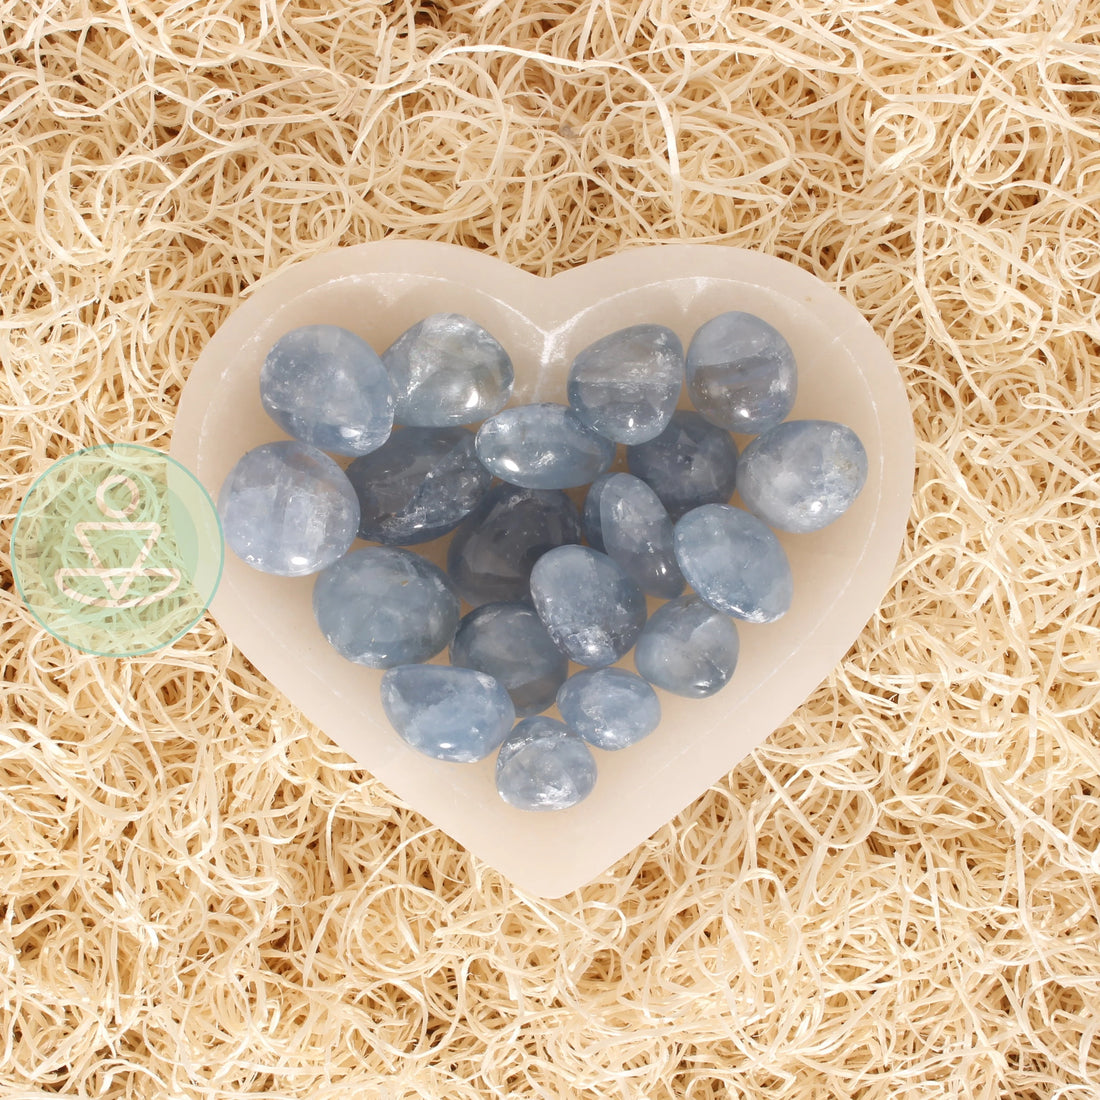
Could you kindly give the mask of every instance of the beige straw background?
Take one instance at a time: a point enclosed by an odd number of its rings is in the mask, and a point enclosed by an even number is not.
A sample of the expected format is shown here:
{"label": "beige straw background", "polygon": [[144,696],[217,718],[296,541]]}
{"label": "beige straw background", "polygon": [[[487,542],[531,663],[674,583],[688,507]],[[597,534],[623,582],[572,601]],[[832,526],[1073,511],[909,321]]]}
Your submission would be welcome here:
{"label": "beige straw background", "polygon": [[[144,1098],[647,1098],[1093,1100],[1100,1095],[1100,575],[1096,530],[1100,449],[1100,10],[1092,0],[757,0],[407,0],[44,0],[0,3],[0,588],[0,1097]],[[258,279],[317,252],[393,234],[460,243],[545,275],[644,241],[716,242],[763,250],[809,269],[852,301],[892,350],[909,391],[919,444],[911,522],[892,588],[834,673],[753,756],[590,886],[552,904],[523,896],[358,769],[237,654],[209,616],[168,651],[120,661],[75,654],[42,630],[16,596],[6,553],[18,502],[49,462],[89,444],[128,440],[167,450],[180,391],[206,341]]]}

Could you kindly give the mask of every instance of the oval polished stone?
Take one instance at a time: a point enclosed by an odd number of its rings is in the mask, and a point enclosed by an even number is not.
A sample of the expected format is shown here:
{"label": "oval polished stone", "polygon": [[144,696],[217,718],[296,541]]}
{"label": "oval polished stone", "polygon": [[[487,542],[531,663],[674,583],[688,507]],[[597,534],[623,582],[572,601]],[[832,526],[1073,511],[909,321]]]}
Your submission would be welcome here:
{"label": "oval polished stone", "polygon": [[576,356],[570,368],[567,391],[570,404],[585,424],[607,438],[626,444],[637,444],[656,437],[665,427],[676,405],[684,377],[684,357],[682,344],[677,335],[666,327],[654,324],[638,324],[612,333],[589,345]]}
{"label": "oval polished stone", "polygon": [[469,318],[456,313],[438,313],[425,318],[403,333],[383,354],[382,358],[395,390],[395,421],[399,424],[413,426],[452,426],[478,422],[502,409],[510,397],[514,379],[513,364],[503,346],[481,326]]}
{"label": "oval polished stone", "polygon": [[290,435],[321,450],[352,457],[366,454],[383,445],[391,432],[394,415],[394,393],[390,378],[379,356],[364,340],[346,329],[332,325],[310,325],[293,329],[278,340],[267,354],[260,373],[261,402],[268,415]]}
{"label": "oval polished stone", "polygon": [[615,455],[614,443],[594,432],[583,424],[574,411],[566,406],[549,403],[540,403],[506,409],[483,423],[477,432],[476,447],[480,460],[494,475],[509,483],[527,488],[560,489],[585,485],[609,467]]}
{"label": "oval polished stone", "polygon": [[308,575],[324,568],[343,556],[353,543],[359,520],[359,507],[354,490],[340,467],[319,449],[294,441],[278,441],[256,447],[245,454],[230,471],[219,492],[218,509],[226,542],[242,561],[261,571],[287,577]]}
{"label": "oval polished stone", "polygon": [[797,371],[793,352],[784,337],[772,326],[755,315],[736,311],[722,314],[701,325],[690,342],[685,363],[688,392],[695,407],[714,425],[742,434],[757,434],[782,421],[793,408],[797,387]]}
{"label": "oval polished stone", "polygon": [[605,475],[592,484],[585,502],[584,525],[590,544],[609,555],[647,594],[660,598],[674,598],[682,592],[685,581],[675,558],[672,521],[656,494],[646,483],[631,474],[615,473]]}
{"label": "oval polished stone", "polygon": [[739,638],[735,624],[728,616],[705,603],[696,596],[685,596],[664,604],[650,617],[636,645],[635,664],[640,674],[651,683],[669,692],[692,698],[708,697],[722,688],[733,676],[739,653]]}
{"label": "oval polished stone", "polygon": [[512,807],[528,811],[552,811],[566,809],[582,801],[594,788],[597,772],[595,759],[584,740],[557,719],[537,715],[519,722],[501,746],[495,765],[496,787],[501,798]]}
{"label": "oval polished stone", "polygon": [[391,545],[410,545],[434,539],[454,529],[488,492],[493,477],[476,458],[473,433],[463,427],[429,428],[410,427],[396,431],[384,445],[372,453],[352,461],[345,472],[357,494],[360,508],[359,538]]}
{"label": "oval polished stone", "polygon": [[547,551],[561,545],[579,543],[581,536],[581,524],[577,508],[566,494],[557,490],[531,490],[505,484],[494,487],[458,527],[448,548],[447,571],[462,597],[472,605],[495,601],[515,601],[529,599],[529,580],[534,563]]}
{"label": "oval polished stone", "polygon": [[515,718],[514,708],[506,691],[493,677],[472,669],[420,664],[393,667],[383,675],[380,687],[382,706],[391,724],[404,741],[419,752],[439,760],[466,763],[482,760],[500,746],[512,728]]}
{"label": "oval polished stone", "polygon": [[545,553],[538,559],[531,574],[531,592],[535,608],[555,643],[572,661],[587,666],[601,666],[614,663],[632,647],[645,622],[647,612],[645,598],[637,584],[607,555],[584,546],[563,546]]}
{"label": "oval polished stone", "polygon": [[651,486],[674,521],[692,508],[709,503],[727,503],[735,488],[738,459],[737,446],[729,432],[710,423],[699,412],[678,409],[663,432],[653,440],[627,449],[628,470]]}
{"label": "oval polished stone", "polygon": [[835,521],[851,506],[866,482],[868,467],[866,451],[856,433],[844,424],[820,420],[795,420],[782,423],[757,437],[745,448],[738,474],[737,487],[746,508],[774,527],[797,534],[816,531]]}
{"label": "oval polished stone", "polygon": [[359,664],[382,669],[429,660],[451,642],[459,620],[459,601],[445,575],[433,564],[408,550],[392,547],[371,547],[351,552],[319,574],[313,589],[313,612],[323,635],[342,656]]}
{"label": "oval polished stone", "polygon": [[528,717],[543,711],[553,704],[558,690],[568,674],[568,659],[556,646],[533,607],[525,603],[488,603],[467,614],[461,621],[450,648],[451,665],[480,670],[500,682],[511,698],[518,717]]}
{"label": "oval polished stone", "polygon": [[557,695],[558,708],[566,724],[589,743],[602,750],[613,751],[633,745],[654,731],[660,722],[660,703],[652,687],[641,677],[627,670],[618,668],[601,668],[583,671],[571,676],[562,686]]}
{"label": "oval polished stone", "polygon": [[701,599],[726,614],[754,623],[764,623],[776,620],[789,610],[793,591],[792,574],[786,554],[774,533],[757,517],[739,508],[714,504],[694,509],[679,520],[673,529],[677,559],[686,579]]}

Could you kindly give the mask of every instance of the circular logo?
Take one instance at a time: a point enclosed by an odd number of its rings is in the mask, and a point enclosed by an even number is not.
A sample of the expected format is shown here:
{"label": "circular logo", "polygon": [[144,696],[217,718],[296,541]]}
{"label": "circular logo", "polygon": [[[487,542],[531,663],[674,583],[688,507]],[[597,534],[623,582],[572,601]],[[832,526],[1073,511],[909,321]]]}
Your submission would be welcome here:
{"label": "circular logo", "polygon": [[12,566],[17,589],[36,619],[54,636],[76,649],[101,656],[132,656],[160,649],[182,636],[202,617],[220,581],[224,558],[224,544],[218,512],[202,484],[181,463],[158,451],[134,444],[109,444],[86,448],[53,464],[32,486],[18,511],[12,537]]}

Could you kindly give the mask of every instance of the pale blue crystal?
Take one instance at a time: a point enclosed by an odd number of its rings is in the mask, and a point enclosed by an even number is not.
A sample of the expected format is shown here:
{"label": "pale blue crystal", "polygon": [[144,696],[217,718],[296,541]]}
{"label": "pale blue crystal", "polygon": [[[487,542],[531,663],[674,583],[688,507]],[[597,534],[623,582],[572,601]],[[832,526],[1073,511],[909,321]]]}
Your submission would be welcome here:
{"label": "pale blue crystal", "polygon": [[796,533],[818,531],[840,517],[852,504],[864,486],[868,470],[866,451],[856,433],[844,424],[819,420],[795,420],[782,423],[757,437],[747,447],[741,459],[737,487],[745,507],[775,528]]}
{"label": "pale blue crystal", "polygon": [[453,426],[478,422],[502,409],[510,397],[514,379],[513,365],[508,354],[499,342],[481,326],[469,318],[456,313],[438,313],[425,318],[403,333],[384,353],[382,359],[395,388],[395,421],[399,424],[414,426]]}
{"label": "pale blue crystal", "polygon": [[585,531],[591,546],[608,554],[647,594],[661,598],[673,598],[683,591],[684,579],[675,558],[672,521],[654,491],[641,479],[626,473],[606,474],[592,483],[586,500],[584,514]]}
{"label": "pale blue crystal", "polygon": [[630,472],[645,481],[655,492],[674,521],[692,508],[709,503],[727,503],[735,488],[738,453],[736,445],[728,431],[709,423],[700,413],[677,409],[664,431],[653,440],[627,449],[627,462]]}
{"label": "pale blue crystal", "polygon": [[669,328],[655,324],[639,324],[611,333],[582,350],[573,361],[568,378],[568,401],[584,423],[607,438],[626,444],[637,444],[656,437],[664,429],[677,403],[684,377],[684,356],[681,341]]}
{"label": "pale blue crystal", "polygon": [[775,534],[757,517],[737,507],[713,504],[694,509],[679,520],[674,529],[676,556],[686,580],[704,601],[719,610],[749,622],[764,623],[776,620],[789,609],[793,591],[792,575],[787,557]]}
{"label": "pale blue crystal", "polygon": [[448,549],[447,570],[458,591],[468,603],[475,605],[493,601],[514,601],[529,599],[529,580],[533,566],[542,554],[556,547],[581,541],[581,523],[576,507],[566,494],[557,490],[531,490],[505,484],[494,487],[456,530]]}
{"label": "pale blue crystal", "polygon": [[342,656],[371,668],[386,668],[429,660],[451,642],[459,620],[459,601],[444,573],[427,560],[407,550],[394,547],[369,547],[348,554],[319,574],[313,589],[313,612],[323,635]]}
{"label": "pale blue crystal", "polygon": [[514,707],[506,691],[493,677],[472,669],[420,664],[393,667],[383,675],[380,688],[382,705],[389,721],[404,741],[419,752],[439,760],[461,763],[480,761],[497,749],[511,730],[515,719]]}
{"label": "pale blue crystal", "polygon": [[411,427],[397,430],[381,448],[352,462],[345,471],[358,496],[360,508],[359,538],[391,545],[409,545],[437,538],[453,529],[476,506],[488,491],[493,477],[481,464],[474,451],[474,434],[465,428]]}
{"label": "pale blue crystal", "polygon": [[607,555],[584,546],[562,546],[541,556],[531,572],[531,593],[536,610],[558,647],[574,662],[588,666],[600,666],[614,663],[632,647],[646,620],[646,600],[637,584]]}
{"label": "pale blue crystal", "polygon": [[732,677],[739,654],[739,639],[735,624],[726,614],[713,608],[695,596],[685,596],[664,604],[650,617],[636,645],[634,659],[639,673],[651,683],[672,693],[693,698],[708,697],[721,689]]}
{"label": "pale blue crystal", "polygon": [[771,325],[752,314],[728,311],[701,325],[691,341],[686,356],[687,388],[693,404],[712,423],[740,434],[757,434],[782,421],[793,408],[797,386],[797,371],[793,352],[784,337]]}
{"label": "pale blue crystal", "polygon": [[563,489],[587,484],[611,465],[615,451],[614,443],[586,427],[573,410],[566,406],[549,403],[540,403],[506,409],[483,423],[477,432],[476,447],[480,460],[494,475],[511,484],[537,489]]}
{"label": "pale blue crystal", "polygon": [[642,678],[628,670],[617,668],[600,668],[580,672],[570,677],[562,686],[557,695],[557,706],[565,723],[588,742],[598,748],[613,751],[633,745],[655,730],[660,722],[660,703],[652,687]]}
{"label": "pale blue crystal", "polygon": [[226,542],[243,561],[264,572],[291,577],[316,573],[344,555],[353,543],[359,520],[359,505],[350,482],[334,461],[315,447],[293,441],[279,441],[255,447],[240,459],[223,482],[217,503]]}
{"label": "pale blue crystal", "polygon": [[511,602],[487,604],[475,609],[462,619],[451,645],[450,656],[451,665],[475,669],[494,677],[506,689],[514,704],[517,716],[522,718],[537,714],[553,704],[558,690],[568,674],[568,660],[556,646],[533,607],[526,603]]}
{"label": "pale blue crystal", "polygon": [[348,456],[364,455],[383,445],[391,432],[394,415],[394,394],[389,375],[375,351],[356,334],[334,325],[308,325],[291,330],[274,344],[265,358],[260,375],[261,402],[268,415],[290,435],[321,450]]}
{"label": "pale blue crystal", "polygon": [[530,811],[552,811],[566,809],[582,801],[594,789],[597,773],[596,762],[586,743],[563,723],[550,717],[534,716],[518,723],[501,746],[495,765],[496,787],[501,798],[515,808]]}

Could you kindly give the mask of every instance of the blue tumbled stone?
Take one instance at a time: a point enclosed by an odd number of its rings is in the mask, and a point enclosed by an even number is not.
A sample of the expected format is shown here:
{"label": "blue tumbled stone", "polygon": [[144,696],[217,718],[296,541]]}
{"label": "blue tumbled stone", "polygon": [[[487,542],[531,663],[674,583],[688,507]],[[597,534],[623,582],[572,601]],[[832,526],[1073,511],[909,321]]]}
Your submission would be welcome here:
{"label": "blue tumbled stone", "polygon": [[686,579],[701,599],[719,610],[749,622],[764,623],[776,620],[789,609],[793,591],[792,574],[786,554],[774,533],[757,517],[739,508],[715,504],[693,509],[676,523],[674,533],[677,560]]}
{"label": "blue tumbled stone", "polygon": [[511,484],[535,489],[561,489],[585,485],[606,470],[614,459],[614,443],[586,427],[573,410],[566,406],[549,403],[540,403],[506,409],[483,423],[477,432],[476,447],[480,460],[494,475]]}
{"label": "blue tumbled stone", "polygon": [[454,313],[438,313],[425,318],[406,331],[384,352],[382,358],[395,390],[395,421],[399,424],[413,426],[453,426],[478,422],[502,409],[510,397],[514,379],[513,365],[507,352],[493,336],[470,318]]}
{"label": "blue tumbled stone", "polygon": [[653,440],[627,449],[627,462],[630,472],[644,481],[651,487],[674,520],[692,508],[711,503],[727,503],[735,488],[738,451],[730,432],[709,423],[700,413],[678,409],[663,432]]}
{"label": "blue tumbled stone", "polygon": [[655,324],[639,324],[611,333],[582,350],[573,361],[568,378],[568,401],[584,423],[605,437],[626,444],[637,444],[656,437],[664,429],[676,405],[684,377],[684,356],[681,341],[669,328]]}
{"label": "blue tumbled stone", "polygon": [[391,545],[408,545],[435,539],[455,528],[488,492],[493,477],[482,465],[475,454],[473,433],[464,428],[411,428],[398,429],[380,449],[356,459],[347,467],[346,474],[356,492],[360,507],[359,538]]}
{"label": "blue tumbled stone", "polygon": [[666,603],[652,614],[637,642],[634,657],[637,670],[649,682],[669,692],[692,698],[711,696],[729,682],[735,669],[739,653],[739,640],[735,623],[724,613],[710,606],[695,596],[686,596]]}
{"label": "blue tumbled stone", "polygon": [[558,690],[568,674],[568,660],[555,644],[534,609],[527,603],[489,603],[475,609],[462,619],[451,645],[450,659],[453,666],[476,669],[495,678],[510,695],[517,715],[522,718],[537,714],[553,704]]}
{"label": "blue tumbled stone", "polygon": [[712,423],[740,434],[757,434],[782,421],[793,408],[797,386],[797,371],[793,352],[784,337],[771,325],[752,314],[728,311],[700,326],[690,343],[686,357],[686,373],[688,392],[695,407]]}
{"label": "blue tumbled stone", "polygon": [[304,576],[321,570],[345,554],[353,542],[359,520],[359,505],[349,480],[333,460],[314,447],[294,441],[278,441],[256,447],[244,455],[231,470],[219,491],[218,508],[226,542],[237,556],[256,569],[281,576]]}
{"label": "blue tumbled stone", "polygon": [[684,579],[675,558],[672,521],[654,491],[640,479],[627,473],[612,473],[597,479],[590,488],[584,507],[585,531],[591,546],[608,554],[647,594],[661,598],[673,598],[683,591]]}
{"label": "blue tumbled stone", "polygon": [[351,552],[319,574],[313,589],[313,612],[323,635],[344,658],[374,668],[386,668],[429,660],[451,642],[459,620],[459,601],[445,575],[433,564],[408,550],[392,547],[371,547]]}
{"label": "blue tumbled stone", "polygon": [[636,583],[607,555],[584,546],[563,546],[546,553],[537,561],[531,574],[531,593],[536,610],[557,646],[574,662],[588,666],[600,666],[614,663],[632,647],[644,624],[647,612],[644,594]]}
{"label": "blue tumbled stone", "polygon": [[613,751],[633,745],[655,730],[660,722],[660,703],[651,686],[642,678],[628,670],[617,668],[599,668],[580,672],[570,677],[562,686],[557,695],[558,708],[565,723],[589,743],[602,750]]}
{"label": "blue tumbled stone", "polygon": [[394,416],[394,393],[390,378],[379,356],[364,340],[348,330],[332,325],[310,325],[293,329],[278,340],[267,354],[260,375],[261,402],[268,415],[290,435],[321,450],[352,457],[366,454],[383,445],[391,432]]}
{"label": "blue tumbled stone", "polygon": [[457,528],[448,549],[447,570],[462,598],[474,605],[490,602],[525,600],[529,598],[529,580],[534,563],[549,549],[581,541],[581,523],[576,507],[566,494],[557,490],[531,490],[508,485],[497,485]]}
{"label": "blue tumbled stone", "polygon": [[496,786],[500,797],[511,806],[526,811],[552,811],[566,809],[582,801],[594,788],[597,772],[595,760],[585,741],[557,719],[537,715],[519,722],[501,746],[495,765]]}
{"label": "blue tumbled stone", "polygon": [[493,677],[472,669],[420,664],[393,667],[383,675],[380,686],[381,700],[387,718],[404,741],[419,752],[439,760],[462,763],[479,761],[497,749],[511,730],[515,719],[514,708],[506,691]]}
{"label": "blue tumbled stone", "polygon": [[745,448],[738,474],[737,487],[745,507],[775,528],[796,533],[818,531],[840,517],[852,504],[864,486],[868,470],[867,453],[856,433],[844,424],[819,420],[796,420],[782,423],[757,437]]}

